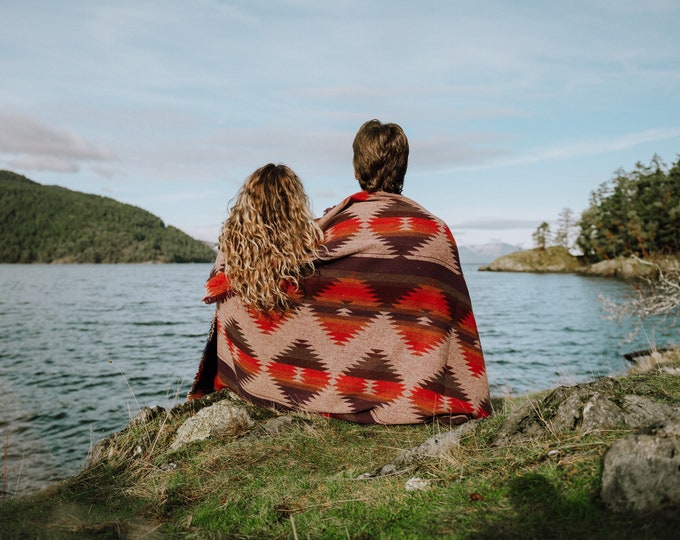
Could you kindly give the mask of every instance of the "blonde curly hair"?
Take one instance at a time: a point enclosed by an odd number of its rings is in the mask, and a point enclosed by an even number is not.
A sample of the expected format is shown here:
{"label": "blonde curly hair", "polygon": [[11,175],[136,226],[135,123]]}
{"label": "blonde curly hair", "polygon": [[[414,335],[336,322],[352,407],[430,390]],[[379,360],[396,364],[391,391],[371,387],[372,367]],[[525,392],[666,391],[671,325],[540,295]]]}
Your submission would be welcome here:
{"label": "blonde curly hair", "polygon": [[291,296],[297,289],[301,278],[313,272],[313,262],[323,235],[312,214],[308,198],[299,177],[286,165],[270,163],[258,169],[248,177],[238,193],[219,237],[219,248],[225,259],[225,272],[230,282],[230,288],[248,306],[262,312],[284,312],[292,306]]}

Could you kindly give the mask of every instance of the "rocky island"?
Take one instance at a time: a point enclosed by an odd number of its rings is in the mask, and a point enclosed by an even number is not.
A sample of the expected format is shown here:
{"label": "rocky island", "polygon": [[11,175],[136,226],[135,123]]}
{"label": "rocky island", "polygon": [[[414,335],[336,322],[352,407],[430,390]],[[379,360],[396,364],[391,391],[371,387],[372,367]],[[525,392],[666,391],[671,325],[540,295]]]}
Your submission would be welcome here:
{"label": "rocky island", "polygon": [[537,248],[515,252],[501,256],[487,265],[480,266],[478,271],[509,272],[558,273],[574,273],[584,275],[618,278],[627,280],[639,278],[651,277],[659,268],[663,270],[675,268],[679,265],[680,258],[676,256],[661,256],[644,260],[637,257],[617,257],[590,264],[569,252],[566,248],[558,246],[543,248]]}
{"label": "rocky island", "polygon": [[490,263],[479,268],[480,271],[512,272],[574,272],[587,266],[565,248],[560,246],[555,246],[542,249],[538,248],[530,250],[519,251],[504,255],[496,259]]}

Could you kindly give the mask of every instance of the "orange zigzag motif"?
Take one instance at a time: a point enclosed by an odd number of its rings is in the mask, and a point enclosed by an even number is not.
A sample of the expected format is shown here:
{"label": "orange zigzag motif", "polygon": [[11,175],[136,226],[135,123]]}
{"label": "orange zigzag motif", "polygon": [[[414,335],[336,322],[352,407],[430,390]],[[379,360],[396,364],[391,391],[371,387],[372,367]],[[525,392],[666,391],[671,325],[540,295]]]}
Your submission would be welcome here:
{"label": "orange zigzag motif", "polygon": [[249,310],[249,314],[263,334],[271,334],[279,328],[286,319],[286,315],[276,312],[269,312],[265,313],[252,310]]}
{"label": "orange zigzag motif", "polygon": [[371,287],[360,280],[347,278],[334,281],[319,293],[314,299],[313,311],[319,320],[326,333],[335,343],[340,345],[346,343],[369,323],[380,305]]}
{"label": "orange zigzag motif", "polygon": [[427,286],[419,286],[400,299],[394,306],[396,313],[411,315],[407,321],[404,317],[395,317],[394,323],[407,346],[415,355],[422,355],[433,349],[444,340],[447,334],[442,328],[440,321],[447,321],[450,311],[445,294],[438,288]]}
{"label": "orange zigzag motif", "polygon": [[373,349],[357,363],[338,376],[334,385],[341,394],[345,396],[345,400],[361,408],[367,403],[388,402],[400,396],[404,391],[405,387],[396,369],[391,365],[387,356],[382,350]]}
{"label": "orange zigzag motif", "polygon": [[410,397],[413,404],[420,410],[427,415],[450,414],[472,414],[475,410],[474,406],[467,401],[458,398],[445,396],[437,392],[423,388],[415,388]]}
{"label": "orange zigzag motif", "polygon": [[358,232],[362,228],[362,223],[360,219],[356,217],[342,221],[326,230],[324,243],[334,242],[338,242],[343,240]]}
{"label": "orange zigzag motif", "polygon": [[205,294],[203,301],[208,304],[211,304],[221,299],[230,292],[230,282],[224,272],[218,272],[207,281],[205,287]]}

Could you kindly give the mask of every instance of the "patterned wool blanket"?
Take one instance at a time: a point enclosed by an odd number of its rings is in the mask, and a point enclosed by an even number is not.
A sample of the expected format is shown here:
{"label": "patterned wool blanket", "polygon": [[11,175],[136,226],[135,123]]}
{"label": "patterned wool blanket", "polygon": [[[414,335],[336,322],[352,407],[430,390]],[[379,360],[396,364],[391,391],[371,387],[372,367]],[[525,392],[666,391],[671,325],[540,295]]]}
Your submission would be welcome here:
{"label": "patterned wool blanket", "polygon": [[212,330],[189,399],[226,387],[251,402],[281,410],[303,410],[362,423],[404,424],[425,422],[441,415],[454,423],[489,415],[491,411],[485,365],[469,294],[461,271],[456,244],[447,225],[406,196],[392,194],[359,192],[330,210],[318,221],[325,233],[324,247],[313,276],[304,280],[295,308],[279,317],[250,311],[232,294],[219,257],[207,283],[206,303],[217,302]]}

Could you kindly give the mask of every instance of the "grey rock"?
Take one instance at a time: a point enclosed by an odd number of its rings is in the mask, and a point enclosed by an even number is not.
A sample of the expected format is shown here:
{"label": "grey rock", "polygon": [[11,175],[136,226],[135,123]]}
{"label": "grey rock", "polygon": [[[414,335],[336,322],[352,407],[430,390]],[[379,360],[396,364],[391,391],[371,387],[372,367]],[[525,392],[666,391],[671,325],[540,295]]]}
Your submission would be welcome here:
{"label": "grey rock", "polygon": [[135,427],[144,424],[148,423],[161,414],[167,412],[164,408],[159,406],[155,406],[151,408],[144,406],[138,412],[131,420],[128,427]]}
{"label": "grey rock", "polygon": [[580,429],[584,432],[592,432],[600,430],[612,428],[622,423],[625,416],[623,409],[616,404],[610,399],[600,394],[595,394],[589,398],[583,406],[581,413],[581,424]]}
{"label": "grey rock", "polygon": [[570,387],[558,387],[540,399],[529,399],[525,404],[509,415],[494,441],[494,445],[516,444],[572,431],[584,433],[625,427],[639,429],[654,423],[680,420],[680,407],[658,402],[646,397],[631,395],[618,397],[618,381],[611,379],[601,379],[591,383],[586,383]]}
{"label": "grey rock", "polygon": [[601,496],[605,504],[614,512],[644,512],[653,511],[667,506],[680,505],[680,421],[668,424],[654,426],[628,436],[614,443],[605,455],[602,482]]}
{"label": "grey rock", "polygon": [[291,431],[305,421],[295,416],[287,415],[281,415],[265,420],[258,424],[256,428],[251,431],[247,438],[250,439],[256,439],[265,437],[270,438],[281,436]]}
{"label": "grey rock", "polygon": [[248,414],[245,408],[235,405],[227,400],[223,400],[202,409],[185,421],[178,429],[170,449],[174,451],[186,444],[213,436],[231,432],[244,431],[254,426],[255,422]]}
{"label": "grey rock", "polygon": [[680,407],[676,406],[674,407],[664,403],[656,402],[648,398],[635,395],[628,395],[623,398],[623,406],[626,412],[625,419],[625,423],[629,426],[635,428],[646,426],[666,420],[672,422],[680,422]]}
{"label": "grey rock", "polygon": [[366,479],[397,474],[399,472],[406,469],[421,460],[428,458],[436,458],[441,457],[454,447],[460,446],[460,442],[462,438],[472,434],[482,420],[472,420],[447,432],[442,433],[428,439],[420,445],[410,449],[402,451],[393,461],[372,472],[362,473],[357,479]]}

